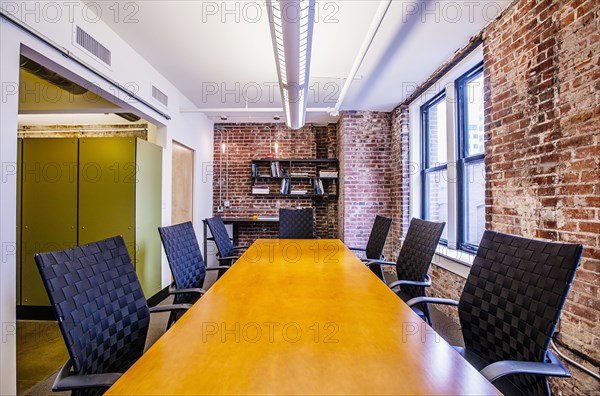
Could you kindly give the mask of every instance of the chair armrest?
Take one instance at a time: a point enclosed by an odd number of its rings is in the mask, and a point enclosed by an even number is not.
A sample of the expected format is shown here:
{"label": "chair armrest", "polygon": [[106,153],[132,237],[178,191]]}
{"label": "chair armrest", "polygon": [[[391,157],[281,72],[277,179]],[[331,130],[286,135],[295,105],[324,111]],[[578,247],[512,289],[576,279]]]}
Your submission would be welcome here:
{"label": "chair armrest", "polygon": [[225,257],[217,257],[217,260],[221,261],[230,260],[236,260],[241,256],[227,256]]}
{"label": "chair armrest", "polygon": [[551,362],[541,362],[519,361],[505,360],[492,363],[481,370],[480,373],[491,382],[506,375],[519,374],[541,375],[545,376],[566,377],[570,377],[571,375],[567,368],[564,365],[552,352],[548,351],[547,354]]}
{"label": "chair armrest", "polygon": [[222,270],[226,270],[232,267],[230,266],[216,266],[212,267],[205,267],[206,271]]}
{"label": "chair armrest", "polygon": [[432,283],[430,278],[427,274],[423,281],[400,280],[391,283],[387,286],[391,289],[404,285],[410,286],[427,287],[431,286]]}
{"label": "chair armrest", "polygon": [[122,373],[107,373],[83,375],[70,375],[72,366],[72,362],[70,358],[59,371],[52,387],[52,391],[66,391],[80,389],[102,387],[109,387],[115,383],[122,375]]}
{"label": "chair armrest", "polygon": [[363,252],[367,250],[364,248],[348,247],[349,250],[359,251],[363,251]]}
{"label": "chair armrest", "polygon": [[458,301],[453,300],[449,299],[429,297],[417,297],[407,301],[406,304],[410,307],[421,303],[432,304],[449,305],[454,306],[458,306]]}
{"label": "chair armrest", "polygon": [[396,262],[379,260],[369,260],[365,262],[367,266],[374,265],[383,265],[396,266],[397,264]]}
{"label": "chair armrest", "polygon": [[250,247],[251,246],[245,245],[247,246],[243,246],[239,245],[241,246],[234,246],[233,248],[234,250],[241,249],[246,249]]}
{"label": "chair armrest", "polygon": [[194,288],[180,289],[176,289],[172,288],[174,289],[169,289],[169,294],[175,295],[177,294],[194,293],[202,295],[206,293],[206,291],[200,288]]}
{"label": "chair armrest", "polygon": [[158,305],[150,308],[149,311],[151,313],[165,312],[181,310],[186,310],[192,307],[192,304],[174,304],[170,305]]}

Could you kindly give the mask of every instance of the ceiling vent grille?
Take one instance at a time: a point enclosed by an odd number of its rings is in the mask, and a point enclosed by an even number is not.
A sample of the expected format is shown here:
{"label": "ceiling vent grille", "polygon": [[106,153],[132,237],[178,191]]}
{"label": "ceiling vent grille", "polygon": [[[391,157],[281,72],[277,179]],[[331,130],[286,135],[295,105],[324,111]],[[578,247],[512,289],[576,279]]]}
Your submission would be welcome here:
{"label": "ceiling vent grille", "polygon": [[110,66],[111,64],[111,51],[106,48],[90,35],[78,26],[76,26],[76,43],[106,64]]}
{"label": "ceiling vent grille", "polygon": [[154,86],[152,86],[152,97],[161,103],[166,106],[168,106],[168,96],[164,93]]}

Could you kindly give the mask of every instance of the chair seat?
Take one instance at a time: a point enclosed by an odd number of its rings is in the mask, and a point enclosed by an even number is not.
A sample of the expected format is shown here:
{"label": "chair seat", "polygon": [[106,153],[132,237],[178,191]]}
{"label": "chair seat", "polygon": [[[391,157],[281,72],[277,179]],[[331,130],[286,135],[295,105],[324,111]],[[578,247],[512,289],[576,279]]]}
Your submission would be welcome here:
{"label": "chair seat", "polygon": [[[427,316],[423,310],[418,306],[414,306],[410,308],[423,320],[426,321]],[[401,290],[395,293],[399,296],[399,298],[406,302],[412,298],[414,298]]]}
{"label": "chair seat", "polygon": [[[524,396],[528,393],[525,393],[520,389],[510,380],[512,376],[508,376],[497,379],[492,384],[506,396]],[[457,348],[455,347],[468,362],[476,369],[480,371],[487,366],[494,362],[489,362],[485,360],[479,356],[471,352],[467,351],[463,348]],[[541,381],[543,377],[539,377]],[[544,386],[543,383],[540,385]]]}

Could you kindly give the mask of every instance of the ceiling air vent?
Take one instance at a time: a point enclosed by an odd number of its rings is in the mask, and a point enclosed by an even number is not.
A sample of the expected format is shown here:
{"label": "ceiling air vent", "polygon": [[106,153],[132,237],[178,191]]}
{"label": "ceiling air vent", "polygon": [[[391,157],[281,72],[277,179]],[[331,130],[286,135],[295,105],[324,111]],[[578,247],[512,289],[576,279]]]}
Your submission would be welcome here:
{"label": "ceiling air vent", "polygon": [[90,35],[78,26],[76,26],[76,43],[78,44],[107,65],[111,66],[111,51],[106,48]]}
{"label": "ceiling air vent", "polygon": [[164,93],[154,86],[152,86],[152,97],[161,103],[166,106],[168,106],[168,96]]}

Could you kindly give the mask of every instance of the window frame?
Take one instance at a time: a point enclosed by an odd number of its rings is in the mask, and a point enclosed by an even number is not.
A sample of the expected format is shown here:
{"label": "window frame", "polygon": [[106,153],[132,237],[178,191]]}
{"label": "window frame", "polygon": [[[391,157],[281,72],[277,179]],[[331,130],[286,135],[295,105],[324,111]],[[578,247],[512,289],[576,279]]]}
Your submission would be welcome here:
{"label": "window frame", "polygon": [[456,80],[455,84],[457,103],[456,111],[457,121],[457,160],[456,164],[457,168],[457,196],[458,200],[457,215],[457,248],[474,254],[477,250],[479,245],[467,242],[466,239],[468,224],[467,220],[468,206],[468,191],[467,170],[469,165],[475,165],[481,163],[485,164],[485,152],[480,154],[468,155],[468,92],[467,87],[469,83],[484,73],[484,66],[483,62],[479,62]]}
{"label": "window frame", "polygon": [[[436,166],[430,167],[429,148],[430,137],[429,128],[429,120],[428,115],[431,108],[447,98],[445,90],[442,90],[420,107],[420,112],[421,148],[421,218],[428,220],[429,204],[428,200],[429,192],[427,181],[427,175],[445,171],[448,176],[448,157],[444,164]],[[439,243],[446,246],[448,245],[448,240],[441,237]],[[447,101],[446,106],[449,105]]]}

